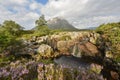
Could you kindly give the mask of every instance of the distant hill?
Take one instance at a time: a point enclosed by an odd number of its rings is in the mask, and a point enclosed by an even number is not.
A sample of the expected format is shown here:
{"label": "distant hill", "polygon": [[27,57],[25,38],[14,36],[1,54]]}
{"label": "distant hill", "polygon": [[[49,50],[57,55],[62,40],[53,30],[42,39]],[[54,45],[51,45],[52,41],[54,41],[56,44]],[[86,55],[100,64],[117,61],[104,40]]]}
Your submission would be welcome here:
{"label": "distant hill", "polygon": [[50,29],[55,29],[68,30],[79,30],[72,25],[66,20],[61,18],[56,17],[56,18],[51,19],[47,21],[47,24]]}

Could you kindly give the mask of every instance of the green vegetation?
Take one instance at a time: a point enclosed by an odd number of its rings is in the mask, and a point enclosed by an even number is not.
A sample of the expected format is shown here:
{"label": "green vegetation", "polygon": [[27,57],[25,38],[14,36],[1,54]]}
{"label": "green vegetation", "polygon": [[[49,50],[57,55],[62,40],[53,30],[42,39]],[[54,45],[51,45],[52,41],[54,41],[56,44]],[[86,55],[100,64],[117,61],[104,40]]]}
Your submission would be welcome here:
{"label": "green vegetation", "polygon": [[22,34],[23,28],[24,27],[22,27],[18,24],[11,20],[8,21],[7,19],[6,22],[5,20],[1,26],[0,24],[0,52],[1,52],[7,47],[14,44],[14,42],[15,44],[17,40],[15,39]]}
{"label": "green vegetation", "polygon": [[47,21],[45,19],[43,14],[42,16],[39,16],[41,17],[37,20],[35,22],[36,25],[34,35],[38,36],[42,36],[49,35],[51,32],[47,25]]}
{"label": "green vegetation", "polygon": [[21,38],[21,37],[27,39],[28,39],[34,36],[41,36],[50,35],[54,33],[61,32],[61,30],[50,30],[47,25],[47,21],[45,19],[43,14],[39,19],[35,21],[36,26],[35,26],[34,30],[23,30],[24,28],[14,21],[10,20],[6,20],[2,23],[4,24],[0,24],[0,53],[3,53],[1,52],[9,46],[15,44],[17,44]]}
{"label": "green vegetation", "polygon": [[12,55],[8,56],[10,57],[4,57],[0,58],[0,67],[8,65],[8,63],[15,60],[15,57]]}
{"label": "green vegetation", "polygon": [[3,33],[3,31],[13,36],[20,36],[23,29],[23,27],[22,27],[14,21],[10,20],[6,20],[6,22],[5,20],[1,26],[1,30]]}
{"label": "green vegetation", "polygon": [[4,33],[0,33],[0,52],[6,48],[8,46],[14,43],[15,39],[14,40],[14,36],[8,35]]}
{"label": "green vegetation", "polygon": [[47,21],[45,19],[44,15],[41,15],[38,20],[35,21],[36,27],[35,25],[34,32],[32,35],[33,36],[41,36],[50,35],[56,33],[58,33],[64,30],[60,29],[62,30],[59,30],[55,29],[57,30],[52,30],[48,28]]}
{"label": "green vegetation", "polygon": [[113,23],[103,24],[99,26],[96,30],[97,32],[105,36],[106,41],[110,41],[111,43],[111,51],[114,56],[115,60],[120,61],[120,22],[116,23]]}

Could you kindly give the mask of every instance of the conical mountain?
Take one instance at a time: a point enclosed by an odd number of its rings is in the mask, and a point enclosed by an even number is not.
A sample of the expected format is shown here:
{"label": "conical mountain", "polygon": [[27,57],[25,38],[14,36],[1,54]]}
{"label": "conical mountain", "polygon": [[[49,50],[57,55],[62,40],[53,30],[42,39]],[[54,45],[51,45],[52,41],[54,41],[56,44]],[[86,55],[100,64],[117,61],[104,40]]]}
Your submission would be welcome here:
{"label": "conical mountain", "polygon": [[56,18],[51,19],[47,21],[47,24],[50,29],[55,29],[68,30],[79,30],[77,29],[66,20],[65,19],[56,17]]}

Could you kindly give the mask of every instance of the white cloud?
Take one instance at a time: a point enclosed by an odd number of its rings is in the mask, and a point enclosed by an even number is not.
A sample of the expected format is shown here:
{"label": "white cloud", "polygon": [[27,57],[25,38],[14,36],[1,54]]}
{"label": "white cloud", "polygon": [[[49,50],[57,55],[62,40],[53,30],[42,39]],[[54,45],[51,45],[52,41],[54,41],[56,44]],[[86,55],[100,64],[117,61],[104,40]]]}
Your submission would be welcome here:
{"label": "white cloud", "polygon": [[104,0],[49,0],[47,4],[45,5],[43,5],[39,3],[34,0],[0,0],[0,25],[4,20],[9,19],[14,20],[21,25],[27,29],[30,29],[34,27],[35,25],[34,23],[36,19],[38,19],[41,14],[45,14],[45,17],[48,19],[59,16],[64,18],[66,19],[72,24],[76,27],[79,28],[95,27],[103,23],[114,22],[120,21],[120,0],[108,0],[110,1]]}
{"label": "white cloud", "polygon": [[[40,9],[42,6],[42,4],[35,2],[37,1],[31,0],[4,0],[0,1],[0,24],[5,20],[13,20],[15,21],[27,29],[30,29],[34,27],[35,26],[34,22],[35,24],[35,20],[37,20],[39,18],[40,14]],[[35,4],[34,5],[31,9],[31,6],[30,8],[31,4]],[[39,10],[36,10],[37,9]]]}
{"label": "white cloud", "polygon": [[66,18],[68,21],[78,28],[79,28],[96,27],[101,24],[104,23],[120,21],[120,0],[108,0],[110,1],[104,0],[49,0],[49,2],[43,7],[41,11],[47,18],[47,19],[52,18],[58,16]]}
{"label": "white cloud", "polygon": [[36,3],[38,2],[34,2],[32,3],[31,3],[29,7],[30,7],[31,10],[34,10],[39,9],[44,5],[40,4]]}

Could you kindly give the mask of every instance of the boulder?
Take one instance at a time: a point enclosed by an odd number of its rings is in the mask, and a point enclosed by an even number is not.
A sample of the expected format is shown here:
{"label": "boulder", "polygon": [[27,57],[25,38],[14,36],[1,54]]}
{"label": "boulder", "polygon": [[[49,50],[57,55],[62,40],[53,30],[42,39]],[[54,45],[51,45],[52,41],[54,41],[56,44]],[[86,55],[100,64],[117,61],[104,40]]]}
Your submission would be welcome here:
{"label": "boulder", "polygon": [[[91,53],[89,54],[95,56],[96,54],[96,56],[99,55],[99,51],[95,45],[89,42],[86,42],[84,45],[84,46],[86,49],[86,50],[90,51],[87,53]],[[84,51],[84,50],[83,49],[83,51]]]}
{"label": "boulder", "polygon": [[45,44],[41,44],[38,49],[37,51],[41,56],[46,57],[51,57],[55,54],[53,54],[53,48],[52,50],[51,46]]}
{"label": "boulder", "polygon": [[93,56],[93,57],[97,56],[101,56],[101,54],[98,49],[96,45],[92,44],[91,42],[85,41],[77,42],[79,41],[70,40],[68,41],[58,41],[57,44],[57,48],[60,52],[61,54],[68,55],[72,55],[76,57],[82,57],[83,55],[86,56]]}
{"label": "boulder", "polygon": [[78,57],[87,56],[91,56],[95,57],[96,56],[100,56],[101,54],[95,45],[89,42],[80,42],[82,43],[78,43],[74,45],[72,51],[73,51],[72,54],[73,56]]}

